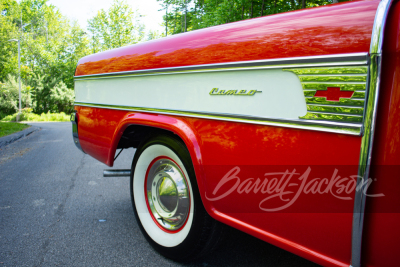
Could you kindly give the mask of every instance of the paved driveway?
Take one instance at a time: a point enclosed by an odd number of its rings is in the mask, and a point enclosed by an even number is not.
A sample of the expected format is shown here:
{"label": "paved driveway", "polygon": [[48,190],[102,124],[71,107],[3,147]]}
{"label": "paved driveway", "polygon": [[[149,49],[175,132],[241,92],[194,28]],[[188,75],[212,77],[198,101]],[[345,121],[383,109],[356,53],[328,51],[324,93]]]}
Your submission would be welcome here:
{"label": "paved driveway", "polygon": [[[132,212],[129,190],[129,178],[102,178],[102,170],[108,167],[79,151],[73,144],[70,123],[31,123],[41,129],[24,138],[9,145],[0,150],[0,266],[217,266],[315,266],[310,262],[236,230],[232,229],[218,251],[201,261],[188,264],[179,264],[164,258],[152,250],[140,232]],[[129,168],[135,150],[130,149],[123,152],[117,160],[114,168]]]}

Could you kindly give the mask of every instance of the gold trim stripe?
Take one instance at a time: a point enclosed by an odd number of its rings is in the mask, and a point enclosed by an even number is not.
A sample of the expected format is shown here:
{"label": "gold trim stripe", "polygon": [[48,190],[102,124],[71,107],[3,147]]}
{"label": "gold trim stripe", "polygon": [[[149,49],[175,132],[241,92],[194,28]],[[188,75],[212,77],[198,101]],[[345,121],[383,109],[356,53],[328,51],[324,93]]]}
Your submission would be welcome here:
{"label": "gold trim stripe", "polygon": [[297,68],[287,69],[285,70],[290,71],[298,75],[311,74],[367,74],[368,72],[368,67],[364,66],[355,66],[357,67],[351,66],[347,66],[349,67],[332,67],[312,68]]}
{"label": "gold trim stripe", "polygon": [[300,75],[298,76],[301,82],[366,82],[366,75],[354,76],[355,75],[347,76],[342,75],[334,76],[326,76],[304,75]]}
{"label": "gold trim stripe", "polygon": [[335,113],[339,113],[352,114],[363,115],[363,111],[364,111],[363,107],[356,107],[358,108],[350,107],[337,107],[321,105],[307,105],[307,110],[310,112],[318,112]]}
{"label": "gold trim stripe", "polygon": [[339,88],[343,91],[350,91],[363,90],[363,92],[366,88],[366,84],[365,82],[363,83],[309,83],[303,82],[302,85],[303,89],[308,89],[323,90],[327,90],[327,87],[341,87]]}
{"label": "gold trim stripe", "polygon": [[300,118],[306,119],[317,120],[342,121],[351,122],[357,122],[361,123],[363,118],[361,117],[363,116],[353,116],[337,114],[316,113],[311,113],[309,112],[304,116]]}
{"label": "gold trim stripe", "polygon": [[363,107],[364,105],[364,100],[357,100],[341,98],[339,101],[329,101],[325,99],[327,98],[321,97],[307,97],[306,99],[306,103],[317,104],[322,104],[337,105],[354,106]]}

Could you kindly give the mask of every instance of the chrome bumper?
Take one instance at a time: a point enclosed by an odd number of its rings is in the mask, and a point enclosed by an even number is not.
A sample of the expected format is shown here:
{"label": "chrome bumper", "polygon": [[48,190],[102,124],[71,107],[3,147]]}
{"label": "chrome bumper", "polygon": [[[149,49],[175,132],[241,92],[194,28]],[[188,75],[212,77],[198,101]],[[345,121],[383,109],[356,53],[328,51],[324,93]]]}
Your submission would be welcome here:
{"label": "chrome bumper", "polygon": [[78,131],[78,117],[76,113],[77,112],[75,112],[71,114],[70,122],[71,120],[72,124],[72,132],[73,140],[78,149],[84,152],[81,147],[79,140]]}

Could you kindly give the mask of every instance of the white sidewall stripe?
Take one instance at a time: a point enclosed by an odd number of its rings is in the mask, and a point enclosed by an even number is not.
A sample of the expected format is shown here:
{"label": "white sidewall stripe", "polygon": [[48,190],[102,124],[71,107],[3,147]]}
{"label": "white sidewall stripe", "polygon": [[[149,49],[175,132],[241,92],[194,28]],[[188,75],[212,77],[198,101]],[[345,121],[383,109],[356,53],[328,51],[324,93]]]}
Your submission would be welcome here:
{"label": "white sidewall stripe", "polygon": [[[162,145],[155,144],[157,145],[152,145],[145,149],[140,156],[137,162],[133,176],[133,194],[137,213],[143,227],[148,235],[158,244],[165,247],[175,247],[184,241],[188,234],[192,225],[194,205],[193,195],[191,183],[187,172],[183,164],[177,155],[170,149]],[[165,156],[174,160],[179,166],[185,174],[190,191],[190,212],[186,223],[180,231],[176,233],[168,233],[160,229],[160,228],[153,220],[147,206],[144,192],[146,172],[151,162],[156,158],[161,156]]]}

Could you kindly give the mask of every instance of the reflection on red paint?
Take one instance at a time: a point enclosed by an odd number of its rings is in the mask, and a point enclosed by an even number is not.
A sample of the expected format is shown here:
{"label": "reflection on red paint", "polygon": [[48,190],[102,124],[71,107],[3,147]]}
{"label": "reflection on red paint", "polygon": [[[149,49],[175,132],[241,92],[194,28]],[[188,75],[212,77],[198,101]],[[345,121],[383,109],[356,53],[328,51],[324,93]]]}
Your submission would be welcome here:
{"label": "reflection on red paint", "polygon": [[76,76],[102,73],[193,65],[280,58],[363,52],[368,52],[375,13],[380,0],[360,1],[279,14],[227,24],[177,35],[87,56],[79,61],[76,72]]}
{"label": "reflection on red paint", "polygon": [[[207,201],[206,195],[211,197],[220,180],[232,167],[241,166],[241,179],[263,177],[265,173],[290,170],[295,168],[297,172],[303,173],[311,163],[313,178],[331,177],[335,167],[340,166],[340,176],[347,177],[357,173],[361,137],[313,131],[201,119],[151,114],[76,106],[80,117],[79,136],[82,148],[85,152],[108,165],[112,165],[117,145],[121,135],[128,125],[146,125],[167,130],[181,137],[190,152],[203,202],[206,209],[213,217],[227,224],[242,230],[273,244],[323,265],[348,265],[350,261],[351,243],[351,229],[353,202],[349,200],[338,200],[330,195],[316,196],[312,194],[303,195],[290,207],[283,212],[274,213],[260,212],[259,203],[266,196],[250,194],[242,197],[228,197],[215,202]],[[108,120],[93,120],[93,115]],[[240,207],[246,207],[248,212],[241,212]]]}

